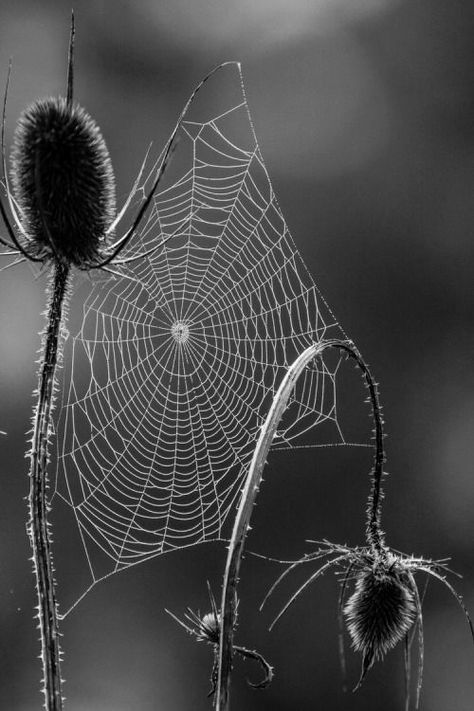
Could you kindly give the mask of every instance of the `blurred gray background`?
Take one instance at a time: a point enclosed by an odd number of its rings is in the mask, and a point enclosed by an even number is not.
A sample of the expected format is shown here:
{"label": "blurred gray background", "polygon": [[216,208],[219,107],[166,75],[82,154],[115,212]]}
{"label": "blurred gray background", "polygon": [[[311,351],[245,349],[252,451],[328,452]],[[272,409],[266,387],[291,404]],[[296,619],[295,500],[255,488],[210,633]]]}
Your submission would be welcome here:
{"label": "blurred gray background", "polygon": [[[192,88],[211,67],[227,59],[241,60],[257,136],[285,218],[306,263],[342,325],[363,352],[380,384],[387,428],[388,472],[384,518],[389,543],[398,550],[433,557],[453,556],[452,567],[465,577],[455,585],[474,611],[473,507],[474,403],[472,248],[474,173],[474,5],[468,0],[292,0],[173,0],[76,0],[76,97],[100,125],[113,159],[120,197],[129,189],[150,139],[162,146]],[[202,711],[211,707],[207,694],[212,650],[193,642],[164,612],[165,606],[180,614],[187,605],[206,611],[206,579],[219,589],[225,557],[224,547],[215,544],[158,558],[98,585],[63,624],[68,711]],[[24,265],[0,275],[0,428],[9,434],[1,438],[0,553],[0,710],[33,711],[41,707],[38,633],[31,618],[35,597],[25,526],[27,481],[24,451],[30,420],[45,282]],[[292,578],[261,615],[257,607],[280,567],[247,556],[242,568],[239,643],[259,649],[276,667],[275,681],[265,693],[249,690],[244,681],[260,671],[237,660],[232,691],[233,709],[391,711],[403,709],[403,668],[401,648],[372,669],[360,692],[343,694],[337,651],[337,583],[332,575],[306,592],[271,634],[266,631],[272,616],[308,570]],[[247,547],[277,556],[297,556],[309,549],[304,539],[325,537],[354,545],[362,542],[369,461],[365,452],[312,450],[271,455]],[[36,97],[63,92],[70,11],[69,3],[2,0],[0,7],[0,64],[5,76],[10,55],[15,60],[8,109],[7,146],[18,114]],[[424,604],[426,647],[422,708],[426,711],[470,711],[474,701],[474,653],[464,618],[446,589],[432,583]],[[361,660],[349,651],[349,678],[355,682]]]}

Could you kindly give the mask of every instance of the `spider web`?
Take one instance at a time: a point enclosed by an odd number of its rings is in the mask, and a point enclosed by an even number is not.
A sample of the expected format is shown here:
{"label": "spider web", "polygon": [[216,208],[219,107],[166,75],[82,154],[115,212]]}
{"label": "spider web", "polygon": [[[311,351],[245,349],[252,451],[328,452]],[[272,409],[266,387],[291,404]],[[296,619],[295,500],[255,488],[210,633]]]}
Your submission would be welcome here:
{"label": "spider web", "polygon": [[[168,551],[225,537],[225,526],[235,508],[261,426],[288,365],[311,343],[327,337],[345,337],[328,307],[320,295],[293,242],[274,194],[252,125],[239,66],[235,63],[222,69],[206,84],[179,127],[180,141],[162,187],[126,256],[144,254],[171,235],[164,247],[114,270],[117,274],[98,277],[84,302],[82,326],[65,345],[64,368],[65,395],[58,422],[58,465],[55,492],[74,513],[92,580],[91,587],[104,577]],[[305,433],[315,430],[312,445],[346,443],[337,419],[336,382],[339,360],[325,359],[309,366],[300,380],[273,445],[277,450],[303,442]],[[157,160],[136,192],[133,208],[142,203],[161,159]]]}

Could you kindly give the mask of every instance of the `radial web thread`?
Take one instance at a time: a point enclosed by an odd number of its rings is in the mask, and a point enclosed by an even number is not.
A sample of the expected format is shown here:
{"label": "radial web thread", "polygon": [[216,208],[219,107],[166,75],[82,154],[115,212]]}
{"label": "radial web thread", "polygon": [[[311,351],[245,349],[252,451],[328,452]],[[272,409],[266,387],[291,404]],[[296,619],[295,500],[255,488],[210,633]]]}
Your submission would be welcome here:
{"label": "radial web thread", "polygon": [[[73,510],[94,584],[110,574],[170,550],[225,537],[225,523],[235,509],[260,428],[288,365],[310,344],[323,338],[344,336],[308,272],[292,240],[274,194],[250,118],[239,66],[233,63],[210,80],[182,122],[179,131],[180,141],[165,179],[126,257],[148,252],[154,245],[172,235],[162,248],[95,280],[84,303],[82,327],[66,342],[64,360],[64,396],[58,419],[58,465],[55,492]],[[312,444],[346,444],[337,420],[336,376],[339,363],[317,362],[305,370],[274,443],[275,449],[290,447],[316,427]],[[132,200],[135,212],[153,179],[160,159],[148,169]]]}

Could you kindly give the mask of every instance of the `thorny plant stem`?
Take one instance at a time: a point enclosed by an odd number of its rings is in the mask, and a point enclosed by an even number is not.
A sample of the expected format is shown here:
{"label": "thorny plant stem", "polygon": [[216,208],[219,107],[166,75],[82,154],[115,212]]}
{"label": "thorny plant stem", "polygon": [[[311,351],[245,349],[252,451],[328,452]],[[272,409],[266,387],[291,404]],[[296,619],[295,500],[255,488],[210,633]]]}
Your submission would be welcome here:
{"label": "thorny plant stem", "polygon": [[223,582],[221,605],[221,616],[217,688],[215,699],[215,711],[228,711],[230,700],[230,681],[232,666],[233,636],[237,601],[237,586],[245,539],[249,527],[252,510],[258,493],[267,456],[280,421],[299,377],[310,362],[321,356],[327,348],[334,348],[343,351],[353,358],[363,374],[368,388],[375,428],[375,445],[374,464],[371,474],[371,486],[368,503],[366,533],[368,542],[376,553],[385,558],[384,537],[380,525],[382,495],[381,484],[385,459],[383,425],[376,384],[360,354],[352,342],[333,339],[314,344],[301,353],[289,368],[276,394],[260,433],[243,490],[238,509],[229,546]]}
{"label": "thorny plant stem", "polygon": [[43,338],[43,350],[40,362],[39,382],[37,396],[37,403],[34,416],[32,444],[30,455],[29,532],[33,555],[34,572],[36,577],[38,604],[38,615],[41,640],[43,672],[43,688],[46,711],[61,711],[63,707],[61,687],[60,650],[57,603],[55,594],[54,571],[52,558],[50,525],[48,519],[47,472],[49,439],[51,434],[51,415],[54,395],[55,373],[58,360],[58,347],[61,336],[62,317],[70,267],[56,260],[47,314],[47,323]]}
{"label": "thorny plant stem", "polygon": [[368,389],[374,425],[374,438],[375,442],[374,453],[374,462],[371,474],[371,484],[367,508],[366,538],[374,553],[382,558],[386,558],[386,550],[384,534],[381,528],[381,506],[383,498],[382,486],[383,470],[386,459],[384,443],[383,421],[376,383],[373,378],[367,365],[358,351],[352,343],[340,342],[336,347],[340,350],[346,352],[356,363],[363,375]]}

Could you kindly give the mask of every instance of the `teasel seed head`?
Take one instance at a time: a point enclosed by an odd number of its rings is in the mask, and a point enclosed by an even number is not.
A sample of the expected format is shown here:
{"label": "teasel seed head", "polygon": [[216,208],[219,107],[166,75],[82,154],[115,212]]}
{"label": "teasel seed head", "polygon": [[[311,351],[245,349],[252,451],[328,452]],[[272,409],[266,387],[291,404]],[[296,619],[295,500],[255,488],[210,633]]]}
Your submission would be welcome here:
{"label": "teasel seed head", "polygon": [[345,606],[343,612],[354,649],[363,653],[362,672],[359,685],[375,660],[381,660],[388,651],[404,638],[415,622],[417,615],[416,596],[409,583],[408,577],[394,566],[390,567],[375,564],[373,568],[360,570],[356,579],[355,590]]}
{"label": "teasel seed head", "polygon": [[49,98],[36,101],[22,113],[16,128],[12,156],[12,188],[29,246],[37,254],[63,261],[84,269],[92,266],[106,246],[106,231],[115,216],[115,181],[110,157],[103,138],[97,125],[84,109],[61,98]]}

